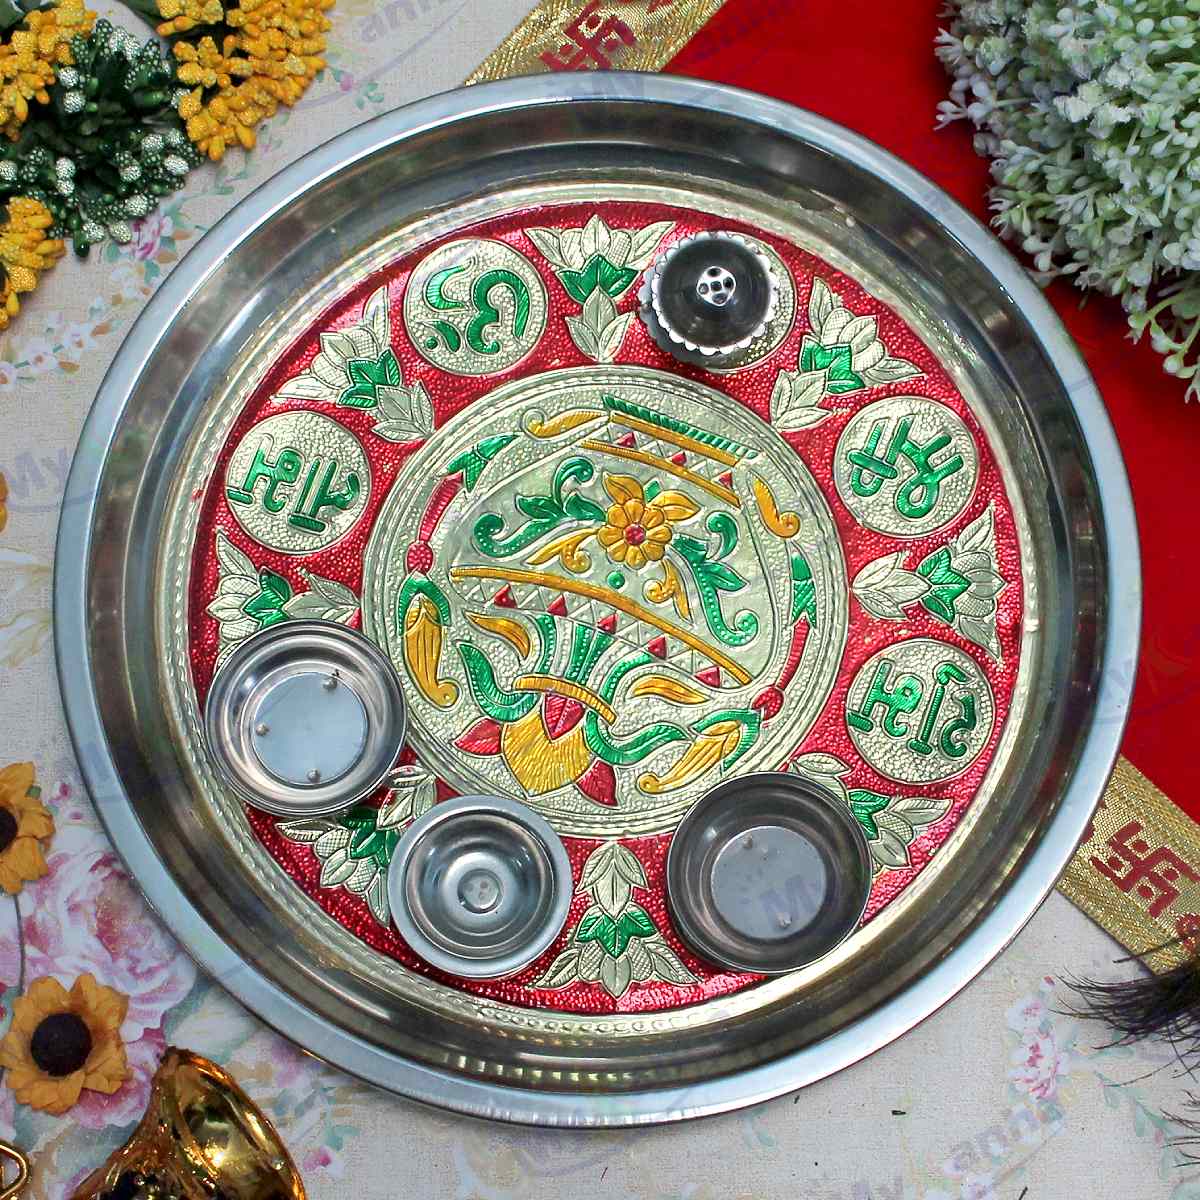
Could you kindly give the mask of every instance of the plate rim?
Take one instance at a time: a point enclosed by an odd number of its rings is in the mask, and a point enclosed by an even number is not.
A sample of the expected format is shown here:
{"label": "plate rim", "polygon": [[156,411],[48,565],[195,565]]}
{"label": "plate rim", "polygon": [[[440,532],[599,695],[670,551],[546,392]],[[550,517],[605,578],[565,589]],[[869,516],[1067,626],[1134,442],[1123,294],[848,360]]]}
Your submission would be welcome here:
{"label": "plate rim", "polygon": [[[606,72],[521,77],[439,94],[386,113],[319,145],[251,192],[213,227],[168,276],[134,323],[108,369],[86,420],[67,481],[55,549],[53,620],[58,674],[67,724],[85,784],[108,836],[156,914],[199,964],[261,1020],[339,1068],[393,1092],[464,1114],[519,1123],[578,1128],[638,1126],[718,1113],[780,1096],[851,1065],[893,1041],[949,1001],[1006,947],[1042,903],[1070,859],[1114,766],[1131,703],[1141,620],[1141,585],[1136,522],[1128,479],[1111,422],[1083,359],[1048,302],[1001,243],[951,196],[877,144],[807,110],[741,89],[668,75]],[[458,1075],[397,1056],[326,1022],[241,959],[193,905],[161,863],[135,810],[127,801],[90,680],[89,621],[86,604],[93,521],[104,467],[129,388],[153,353],[159,330],[170,324],[204,280],[238,244],[299,196],[347,166],[396,142],[486,112],[586,100],[641,101],[695,109],[763,125],[836,155],[874,175],[919,206],[936,207],[942,224],[1006,290],[1022,310],[1071,400],[1094,466],[1110,585],[1103,637],[1108,668],[1100,674],[1091,721],[1076,766],[1055,813],[1020,872],[1021,887],[1011,887],[935,967],[881,1007],[819,1042],[756,1067],[692,1085],[609,1094],[541,1092]]]}

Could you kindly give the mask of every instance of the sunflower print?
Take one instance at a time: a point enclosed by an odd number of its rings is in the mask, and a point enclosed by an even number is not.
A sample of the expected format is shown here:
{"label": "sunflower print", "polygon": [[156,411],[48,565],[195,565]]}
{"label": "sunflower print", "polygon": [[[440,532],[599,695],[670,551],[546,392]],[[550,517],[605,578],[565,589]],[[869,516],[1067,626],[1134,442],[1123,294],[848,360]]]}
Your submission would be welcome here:
{"label": "sunflower print", "polygon": [[98,983],[90,973],[77,977],[69,991],[56,979],[46,976],[33,982],[24,995],[15,1000],[12,1026],[0,1044],[0,1064],[8,1073],[7,1081],[19,1102],[53,1115],[61,1115],[76,1103],[84,1089],[111,1095],[130,1077],[126,1051],[119,1032],[128,1010],[128,997]]}
{"label": "sunflower print", "polygon": [[20,892],[25,883],[42,878],[47,872],[43,843],[53,835],[54,823],[51,814],[39,800],[40,790],[36,787],[34,767],[30,762],[11,765],[0,770],[0,885],[10,896]]}

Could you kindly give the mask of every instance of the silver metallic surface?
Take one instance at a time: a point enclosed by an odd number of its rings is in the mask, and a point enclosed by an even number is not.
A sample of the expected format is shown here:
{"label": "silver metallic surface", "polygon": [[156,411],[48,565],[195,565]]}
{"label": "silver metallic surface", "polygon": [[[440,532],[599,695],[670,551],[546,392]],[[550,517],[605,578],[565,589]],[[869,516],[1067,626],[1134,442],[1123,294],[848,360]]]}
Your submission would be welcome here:
{"label": "silver metallic surface", "polygon": [[[877,146],[815,116],[753,94],[672,77],[618,74],[533,76],[439,96],[368,122],[318,149],[258,189],[204,238],[166,279],[128,336],[96,399],[67,485],[55,568],[56,645],[67,716],[86,782],[112,838],[148,897],[186,947],[246,1005],[314,1053],[382,1086],[463,1112],[522,1122],[580,1126],[634,1125],[713,1113],[778,1095],[838,1070],[896,1038],[956,993],[1002,950],[1040,903],[1071,856],[1116,758],[1133,684],[1140,604],[1137,538],[1127,481],[1110,423],[1081,358],[1038,290],[999,242],[948,197]],[[323,974],[323,948],[305,924],[310,910],[268,898],[192,803],[192,780],[174,750],[152,641],[156,608],[153,563],[173,474],[211,394],[253,347],[258,330],[297,295],[328,284],[340,264],[420,211],[458,229],[499,193],[562,178],[687,184],[764,222],[804,221],[832,259],[878,281],[964,385],[987,400],[991,439],[1003,447],[1031,504],[1026,542],[1041,590],[1033,691],[1012,757],[990,802],[959,830],[972,852],[951,854],[867,956],[835,952],[822,962],[821,1005],[804,1004],[806,971],[758,985],[752,1009],[730,997],[691,1029],[674,1013],[648,1013],[586,1039],[547,1028],[493,1038],[488,1021],[398,998],[379,982],[346,972]]]}
{"label": "silver metallic surface", "polygon": [[506,796],[463,796],[441,802],[410,826],[398,845],[388,873],[390,909],[397,928],[412,950],[432,965],[453,974],[470,978],[500,978],[516,973],[547,950],[564,926],[574,893],[571,865],[562,841],[545,820],[528,807]]}
{"label": "silver metallic surface", "polygon": [[674,923],[681,937],[703,958],[739,970],[776,974],[802,967],[829,953],[857,927],[872,889],[872,862],[865,836],[849,809],[823,787],[793,774],[767,772],[738,777],[719,784],[698,801],[676,830],[667,858],[667,893]]}
{"label": "silver metallic surface", "polygon": [[[663,254],[647,273],[639,292],[642,320],[655,343],[682,361],[733,369],[741,364],[743,352],[764,336],[779,306],[779,282],[769,256],[752,240],[732,232],[718,231],[684,237]],[[693,266],[699,262],[707,264],[693,279]]]}
{"label": "silver metallic surface", "polygon": [[205,705],[205,733],[213,759],[228,785],[242,798],[265,811],[284,816],[316,816],[343,810],[378,789],[393,766],[403,746],[406,722],[404,696],[391,661],[371,641],[339,624],[323,621],[291,620],[264,630],[240,645],[219,668]]}

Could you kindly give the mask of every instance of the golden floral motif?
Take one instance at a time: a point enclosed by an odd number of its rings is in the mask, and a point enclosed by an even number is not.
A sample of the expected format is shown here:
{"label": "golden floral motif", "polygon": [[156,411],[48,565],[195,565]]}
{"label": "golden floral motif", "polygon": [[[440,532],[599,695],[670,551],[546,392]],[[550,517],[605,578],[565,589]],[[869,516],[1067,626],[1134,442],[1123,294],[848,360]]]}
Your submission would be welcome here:
{"label": "golden floral motif", "polygon": [[62,240],[45,236],[53,221],[50,211],[39,201],[29,197],[14,197],[7,202],[8,222],[0,227],[0,266],[3,272],[3,282],[0,286],[0,329],[4,329],[19,310],[19,294],[33,290],[40,274],[54,264],[65,250]]}
{"label": "golden floral motif", "polygon": [[0,886],[12,896],[21,891],[25,883],[42,878],[47,872],[43,843],[53,835],[54,823],[50,812],[41,804],[32,763],[11,764],[0,771]]}
{"label": "golden floral motif", "polygon": [[126,1051],[119,1032],[129,1004],[128,997],[98,983],[90,973],[78,977],[69,991],[51,976],[37,979],[14,1004],[12,1026],[0,1044],[0,1064],[8,1073],[7,1081],[19,1102],[54,1115],[61,1115],[76,1103],[83,1089],[111,1095],[130,1077]]}
{"label": "golden floral motif", "polygon": [[698,505],[683,493],[675,491],[659,492],[647,502],[642,485],[631,476],[605,472],[604,487],[613,502],[607,510],[605,524],[598,533],[598,539],[612,561],[638,571],[648,562],[660,561],[672,537],[674,524],[695,516],[699,510]]}
{"label": "golden floral motif", "polygon": [[8,489],[7,480],[1,471],[0,473],[0,531],[3,531],[7,524],[8,514],[6,502],[8,494]]}

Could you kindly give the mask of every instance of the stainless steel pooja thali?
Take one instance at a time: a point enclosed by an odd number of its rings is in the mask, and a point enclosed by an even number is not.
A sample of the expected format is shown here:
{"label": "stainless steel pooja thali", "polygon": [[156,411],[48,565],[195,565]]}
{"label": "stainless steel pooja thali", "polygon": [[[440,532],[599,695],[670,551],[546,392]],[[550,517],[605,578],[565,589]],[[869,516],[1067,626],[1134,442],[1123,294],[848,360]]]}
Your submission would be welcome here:
{"label": "stainless steel pooja thali", "polygon": [[[1050,309],[1005,251],[940,191],[872,145],[821,119],[757,96],[674,78],[613,75],[522,79],[440,96],[372,121],[316,150],[243,201],[168,277],[128,337],[93,407],[71,475],[57,553],[56,634],[66,709],[84,773],[114,842],[163,919],[198,959],[251,1009],[312,1052],[394,1091],[469,1113],[550,1125],[613,1126],[690,1117],[768,1098],[838,1070],[899,1036],[965,985],[1013,936],[1053,884],[1082,833],[1117,753],[1135,662],[1139,601],[1136,536],[1123,466],[1094,386]],[[810,936],[791,921],[831,920]]]}

